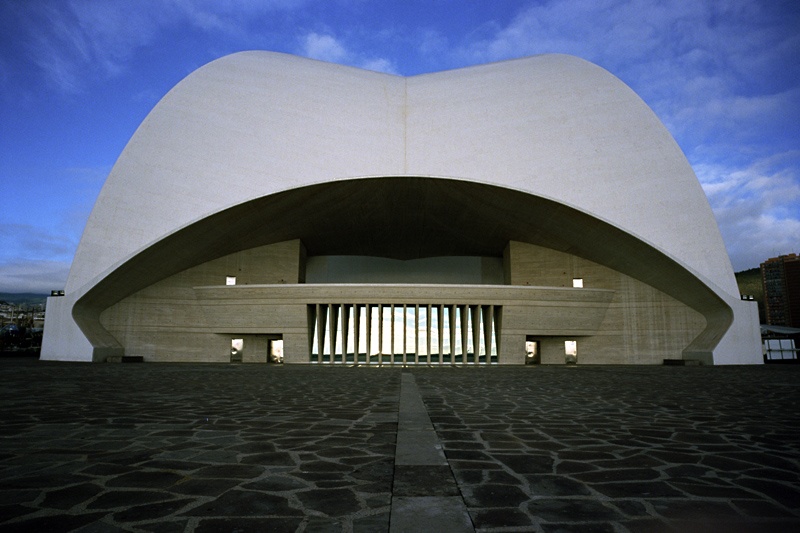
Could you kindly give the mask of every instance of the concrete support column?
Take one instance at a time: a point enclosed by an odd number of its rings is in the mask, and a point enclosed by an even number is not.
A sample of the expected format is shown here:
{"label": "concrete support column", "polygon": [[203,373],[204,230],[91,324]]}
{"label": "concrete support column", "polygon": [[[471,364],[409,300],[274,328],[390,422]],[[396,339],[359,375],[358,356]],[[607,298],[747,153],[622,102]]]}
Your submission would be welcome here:
{"label": "concrete support column", "polygon": [[431,340],[431,315],[432,305],[428,304],[426,314],[426,335],[427,357],[427,366],[431,366],[431,357],[432,359],[431,349],[432,345]]}
{"label": "concrete support column", "polygon": [[369,303],[365,305],[366,315],[365,327],[366,329],[366,365],[370,365],[371,347],[372,321],[372,307]]}
{"label": "concrete support column", "polygon": [[444,333],[444,323],[443,314],[444,306],[440,304],[437,308],[437,315],[438,337],[438,341],[439,363],[441,366],[444,362],[444,351],[443,347]]}
{"label": "concrete support column", "polygon": [[317,359],[317,363],[322,363],[325,343],[325,334],[327,321],[328,307],[327,305],[316,304],[317,340],[317,346],[318,350]]}
{"label": "concrete support column", "polygon": [[450,364],[454,364],[455,360],[456,332],[456,305],[451,305],[448,309],[449,338],[450,350]]}
{"label": "concrete support column", "polygon": [[402,345],[403,347],[402,362],[404,366],[407,364],[407,354],[408,350],[407,343],[407,325],[408,319],[407,313],[408,309],[406,303],[403,306],[403,341]]}
{"label": "concrete support column", "polygon": [[378,350],[377,355],[378,361],[378,365],[381,366],[383,365],[383,335],[384,331],[383,314],[384,307],[381,303],[377,306],[378,310]]}
{"label": "concrete support column", "polygon": [[477,364],[480,350],[480,328],[481,308],[480,304],[472,307],[471,310],[473,342],[473,362]]}
{"label": "concrete support column", "polygon": [[494,308],[493,304],[488,306],[482,306],[484,337],[484,347],[486,362],[489,363],[491,355],[491,342],[493,327]]}
{"label": "concrete support column", "polygon": [[419,311],[420,307],[417,303],[415,306],[414,332],[414,363],[415,365],[419,363]]}
{"label": "concrete support column", "polygon": [[469,310],[469,306],[465,305],[460,307],[460,317],[461,333],[462,355],[462,364],[466,364],[467,360],[468,334]]}
{"label": "concrete support column", "polygon": [[395,306],[393,303],[390,307],[390,315],[391,319],[390,332],[390,349],[391,359],[390,364],[394,366],[395,358],[394,359],[395,351],[394,349],[395,345]]}
{"label": "concrete support column", "polygon": [[354,365],[358,367],[359,361],[359,352],[360,330],[360,306],[357,304],[353,304],[353,310],[354,314],[353,318],[354,352]]}
{"label": "concrete support column", "polygon": [[339,306],[333,304],[329,304],[329,331],[330,347],[329,362],[332,363],[334,362],[336,342],[337,338]]}
{"label": "concrete support column", "polygon": [[501,350],[502,328],[502,306],[494,306],[494,318],[496,346],[497,355],[499,359],[499,357]]}
{"label": "concrete support column", "polygon": [[342,362],[347,363],[346,357],[347,359],[349,336],[350,319],[352,311],[352,307],[348,304],[341,304],[342,312],[341,314],[342,318]]}

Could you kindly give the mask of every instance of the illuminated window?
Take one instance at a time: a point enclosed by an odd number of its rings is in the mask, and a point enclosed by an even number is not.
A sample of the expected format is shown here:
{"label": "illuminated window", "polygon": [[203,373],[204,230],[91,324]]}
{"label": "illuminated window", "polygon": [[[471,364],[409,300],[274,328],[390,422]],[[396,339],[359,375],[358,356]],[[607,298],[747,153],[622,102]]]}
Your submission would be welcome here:
{"label": "illuminated window", "polygon": [[283,339],[278,339],[270,341],[269,352],[269,362],[274,363],[283,363]]}
{"label": "illuminated window", "polygon": [[573,278],[573,287],[576,288],[583,288],[583,278]]}
{"label": "illuminated window", "polygon": [[226,285],[236,285],[236,277],[234,276],[227,276],[226,279]]}
{"label": "illuminated window", "polygon": [[565,364],[577,364],[577,341],[565,341]]}
{"label": "illuminated window", "polygon": [[243,344],[243,339],[231,339],[231,351],[230,362],[242,362]]}
{"label": "illuminated window", "polygon": [[577,356],[577,341],[565,341],[565,354],[569,356]]}

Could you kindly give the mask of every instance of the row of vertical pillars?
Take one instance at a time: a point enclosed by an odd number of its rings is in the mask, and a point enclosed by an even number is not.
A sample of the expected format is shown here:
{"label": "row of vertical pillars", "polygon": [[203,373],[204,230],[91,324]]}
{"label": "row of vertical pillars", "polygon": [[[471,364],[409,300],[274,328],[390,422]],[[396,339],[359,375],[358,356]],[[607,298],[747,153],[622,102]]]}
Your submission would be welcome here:
{"label": "row of vertical pillars", "polygon": [[502,307],[493,305],[397,304],[309,304],[309,329],[314,331],[310,348],[310,361],[316,363],[330,363],[390,365],[492,364],[497,362],[502,312]]}

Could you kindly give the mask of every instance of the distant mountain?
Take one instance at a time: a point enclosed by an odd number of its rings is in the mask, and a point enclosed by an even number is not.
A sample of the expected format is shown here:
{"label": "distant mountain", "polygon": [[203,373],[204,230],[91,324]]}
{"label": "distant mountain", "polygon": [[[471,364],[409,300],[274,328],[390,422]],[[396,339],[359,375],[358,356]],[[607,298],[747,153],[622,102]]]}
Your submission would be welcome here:
{"label": "distant mountain", "polygon": [[27,293],[8,293],[0,292],[0,302],[4,302],[16,305],[33,305],[44,304],[49,295],[45,294]]}

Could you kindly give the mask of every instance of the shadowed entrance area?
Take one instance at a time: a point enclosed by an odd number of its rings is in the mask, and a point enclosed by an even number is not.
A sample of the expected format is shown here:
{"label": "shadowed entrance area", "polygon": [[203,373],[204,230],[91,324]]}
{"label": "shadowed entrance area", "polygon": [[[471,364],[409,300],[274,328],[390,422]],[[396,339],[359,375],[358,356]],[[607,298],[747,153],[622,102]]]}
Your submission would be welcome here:
{"label": "shadowed entrance area", "polygon": [[399,368],[224,365],[214,364],[86,364],[0,360],[0,528],[4,531],[82,530],[171,531],[390,531],[402,522],[440,510],[458,518],[459,531],[796,531],[800,524],[800,414],[792,407],[800,401],[800,368],[771,366],[703,367],[631,367]]}

